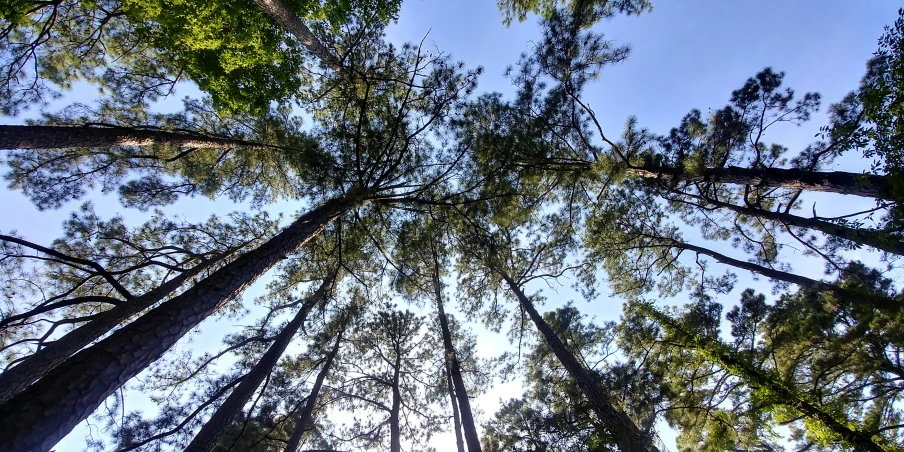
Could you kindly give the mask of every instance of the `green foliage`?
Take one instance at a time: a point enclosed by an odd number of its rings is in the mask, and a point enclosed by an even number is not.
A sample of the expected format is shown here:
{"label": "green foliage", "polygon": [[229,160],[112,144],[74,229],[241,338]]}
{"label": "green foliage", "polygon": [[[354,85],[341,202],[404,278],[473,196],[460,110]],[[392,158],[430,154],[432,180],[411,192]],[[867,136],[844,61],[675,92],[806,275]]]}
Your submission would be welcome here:
{"label": "green foliage", "polygon": [[638,15],[652,10],[652,4],[647,0],[498,0],[497,3],[503,15],[503,23],[509,26],[514,19],[522,23],[530,13],[538,14],[541,18],[548,18],[555,14],[559,7],[563,7],[566,12],[575,13],[579,12],[592,17],[586,27],[602,19],[612,18],[617,12],[629,15]]}
{"label": "green foliage", "polygon": [[310,133],[303,131],[304,125],[300,118],[290,116],[288,109],[275,109],[258,116],[243,114],[226,115],[215,110],[209,99],[199,100],[185,99],[183,111],[173,114],[149,114],[143,109],[123,110],[118,103],[102,103],[93,109],[77,103],[56,114],[46,114],[40,124],[69,125],[101,123],[119,127],[192,133],[202,137],[220,137],[246,143],[239,146],[225,145],[219,148],[187,149],[170,145],[157,145],[140,148],[129,146],[94,148],[73,148],[46,150],[16,150],[4,156],[3,162],[9,169],[5,177],[12,187],[20,189],[41,209],[58,208],[68,201],[84,197],[91,189],[98,188],[104,193],[118,192],[124,205],[142,209],[169,204],[184,195],[214,197],[224,195],[236,202],[250,198],[255,206],[281,199],[296,199],[317,194],[334,187],[329,175],[334,164]]}
{"label": "green foliage", "polygon": [[[614,446],[606,427],[598,423],[581,391],[564,370],[544,340],[537,338],[525,359],[524,368],[527,390],[521,398],[506,401],[485,428],[483,442],[487,451],[600,451],[611,450]],[[608,324],[601,327],[591,323],[584,323],[583,317],[575,306],[568,306],[544,314],[544,319],[565,342],[569,350],[585,363],[596,362],[607,354],[613,344],[612,329],[614,325]],[[611,369],[592,369],[601,373],[604,377]]]}

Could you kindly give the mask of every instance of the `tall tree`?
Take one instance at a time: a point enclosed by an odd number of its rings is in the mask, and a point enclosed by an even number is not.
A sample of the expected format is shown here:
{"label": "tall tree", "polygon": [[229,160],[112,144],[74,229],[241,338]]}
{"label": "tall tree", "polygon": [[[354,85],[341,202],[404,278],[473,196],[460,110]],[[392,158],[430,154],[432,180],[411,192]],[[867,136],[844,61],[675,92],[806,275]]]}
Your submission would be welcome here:
{"label": "tall tree", "polygon": [[436,309],[436,318],[444,353],[445,372],[448,378],[449,393],[452,398],[452,409],[456,435],[460,440],[462,426],[464,430],[464,437],[469,451],[481,451],[481,446],[470,403],[469,391],[465,384],[462,369],[462,361],[456,348],[445,309],[445,293],[443,279],[447,272],[443,270],[449,266],[449,248],[442,243],[446,225],[440,213],[431,211],[429,215],[433,218],[417,221],[406,221],[399,226],[397,243],[393,259],[397,268],[397,285],[407,297],[414,299],[429,298]]}
{"label": "tall tree", "polygon": [[[607,450],[612,441],[607,431],[600,427],[586,398],[542,338],[537,338],[525,358],[525,394],[520,398],[512,399],[505,403],[486,426],[484,443],[489,450],[549,451],[556,450],[581,451]],[[567,338],[566,347],[592,372],[598,373],[600,378],[610,383],[612,378],[607,377],[617,370],[612,363],[605,363],[615,350],[614,323],[601,326],[584,322],[581,314],[575,306],[567,305],[552,312],[543,313],[543,318],[560,337]],[[635,413],[648,410],[656,401],[632,400],[625,403],[625,407]],[[643,397],[651,397],[653,388],[647,387],[642,390]],[[646,413],[649,424],[656,418],[652,413]],[[595,369],[588,363],[596,363]]]}
{"label": "tall tree", "polygon": [[211,451],[228,426],[238,414],[263,381],[272,371],[299,329],[306,319],[307,315],[315,304],[323,302],[328,296],[329,291],[335,283],[335,276],[324,280],[313,294],[309,295],[295,315],[276,337],[271,346],[249,373],[245,375],[240,383],[207,421],[186,449],[187,451],[206,452]]}
{"label": "tall tree", "polygon": [[[480,278],[492,281],[495,287],[510,294],[517,302],[520,312],[530,320],[584,396],[597,418],[600,426],[610,435],[613,443],[623,450],[642,451],[653,451],[658,450],[652,443],[648,432],[642,432],[637,425],[611,397],[599,376],[581,364],[562,339],[541,316],[535,305],[538,296],[527,296],[524,286],[530,281],[539,279],[552,280],[577,267],[567,267],[566,255],[573,246],[572,230],[564,218],[553,214],[537,215],[528,227],[511,229],[500,227],[493,231],[488,231],[472,220],[472,232],[462,244],[467,264],[478,267],[466,270],[476,276],[481,274],[481,266],[486,269]],[[521,236],[527,237],[522,242]]]}
{"label": "tall tree", "polygon": [[432,369],[437,357],[434,349],[428,345],[431,338],[424,331],[423,320],[410,311],[400,311],[389,305],[384,305],[362,319],[359,327],[348,336],[351,345],[347,350],[355,354],[345,357],[342,367],[344,371],[343,380],[334,389],[344,400],[344,409],[351,410],[359,416],[363,413],[371,413],[365,417],[356,417],[356,422],[350,427],[349,436],[366,448],[376,444],[388,445],[388,449],[393,452],[400,452],[404,435],[406,441],[423,447],[433,432],[438,429],[438,418],[427,405],[425,391],[418,383]]}
{"label": "tall tree", "polygon": [[314,411],[322,388],[325,380],[339,351],[345,331],[345,325],[343,325],[336,336],[334,341],[334,345],[325,358],[309,394],[302,408],[297,417],[289,440],[285,448],[285,452],[298,452],[300,448],[304,435],[311,430],[314,424]]}
{"label": "tall tree", "polygon": [[[56,242],[53,249],[38,246],[13,237],[0,236],[5,242],[20,244],[40,253],[28,259],[47,260],[52,264],[45,269],[48,279],[34,279],[33,283],[43,285],[43,292],[49,297],[29,310],[7,312],[0,324],[4,339],[4,355],[10,354],[11,364],[0,376],[0,400],[5,401],[86,345],[98,339],[137,314],[165,299],[190,280],[223,265],[242,249],[252,246],[264,236],[271,234],[275,227],[263,214],[253,219],[233,214],[234,224],[224,223],[215,218],[203,225],[178,224],[158,214],[157,218],[135,231],[128,231],[119,218],[106,222],[99,220],[89,209],[66,223],[71,236]],[[48,343],[44,343],[54,334],[56,326],[69,324],[79,327]],[[107,294],[106,284],[92,284],[92,280],[110,278],[123,293]],[[33,353],[19,354],[13,348],[15,344],[36,342],[37,348]],[[51,321],[52,326],[41,332],[33,331],[33,325]],[[146,293],[135,297],[124,285]],[[58,283],[60,294],[52,295],[50,288]],[[101,301],[112,305],[108,311],[97,305]]]}
{"label": "tall tree", "polygon": [[126,326],[95,345],[80,352],[52,371],[24,392],[0,406],[0,424],[4,425],[4,442],[12,450],[27,450],[37,447],[50,447],[82,420],[110,394],[160,356],[182,336],[214,311],[239,293],[273,265],[292,251],[303,245],[337,217],[365,202],[371,194],[362,188],[330,201],[302,216],[271,240],[220,269],[195,286],[144,315],[141,319]]}
{"label": "tall tree", "polygon": [[706,358],[715,362],[730,372],[738,375],[744,382],[762,393],[758,397],[773,400],[780,400],[782,404],[798,411],[803,415],[819,423],[842,441],[858,450],[875,451],[893,450],[880,438],[874,439],[871,434],[851,427],[850,421],[833,413],[828,407],[822,406],[806,395],[790,387],[775,375],[768,371],[757,369],[754,365],[714,337],[703,338],[684,328],[672,319],[648,305],[643,305],[640,309],[659,323],[667,333],[674,336],[679,344],[693,347]]}

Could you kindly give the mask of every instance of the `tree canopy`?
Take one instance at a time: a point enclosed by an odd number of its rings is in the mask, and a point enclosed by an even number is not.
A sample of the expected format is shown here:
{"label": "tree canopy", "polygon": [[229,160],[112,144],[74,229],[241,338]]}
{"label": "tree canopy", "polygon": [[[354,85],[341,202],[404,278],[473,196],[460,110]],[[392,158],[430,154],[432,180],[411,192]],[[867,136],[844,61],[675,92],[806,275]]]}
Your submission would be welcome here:
{"label": "tree canopy", "polygon": [[[898,267],[904,253],[901,94],[904,83],[904,9],[881,36],[860,84],[828,107],[828,120],[803,147],[783,143],[776,129],[818,120],[823,96],[786,87],[786,73],[768,66],[740,82],[721,109],[695,106],[669,130],[653,130],[631,115],[617,134],[591,105],[596,81],[615,64],[626,64],[631,48],[600,33],[607,19],[656,13],[646,0],[499,1],[504,24],[537,16],[540,34],[507,72],[511,92],[477,92],[482,71],[424,42],[395,45],[387,36],[386,24],[399,18],[400,1],[19,0],[0,6],[0,113],[15,119],[26,110],[37,114],[0,127],[0,161],[9,190],[20,192],[40,211],[79,205],[55,241],[39,244],[28,228],[0,231],[0,444],[8,451],[50,450],[86,420],[92,427],[84,447],[93,450],[289,451],[316,450],[598,451],[653,452],[672,450],[669,433],[680,451],[903,451],[904,300]],[[194,223],[181,217],[176,206],[192,196],[239,210]],[[184,86],[197,87],[202,97],[184,99],[178,111],[160,112],[158,102]],[[476,402],[506,383],[521,389],[490,413]],[[50,108],[76,85],[99,90],[93,101]],[[850,211],[819,215],[813,198],[859,200]],[[604,303],[621,308],[619,318],[595,320],[586,307]],[[124,214],[104,219],[96,206],[117,204]],[[838,161],[871,160],[870,168],[837,168]]]}

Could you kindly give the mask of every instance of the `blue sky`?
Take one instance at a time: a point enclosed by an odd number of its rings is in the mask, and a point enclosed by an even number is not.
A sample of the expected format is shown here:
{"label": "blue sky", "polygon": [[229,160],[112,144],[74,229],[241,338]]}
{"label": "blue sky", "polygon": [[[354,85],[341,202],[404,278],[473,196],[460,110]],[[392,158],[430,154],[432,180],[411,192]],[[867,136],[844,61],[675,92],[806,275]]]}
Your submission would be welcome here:
{"label": "blue sky", "polygon": [[[732,90],[740,87],[746,79],[767,66],[787,73],[785,83],[800,94],[813,90],[822,93],[825,107],[856,87],[884,26],[894,21],[899,5],[891,1],[799,1],[655,0],[653,12],[637,17],[618,17],[595,27],[618,44],[630,44],[633,52],[627,61],[606,69],[601,79],[593,83],[583,98],[594,108],[608,134],[617,136],[628,116],[637,115],[640,125],[664,134],[690,110],[724,107]],[[516,62],[520,53],[531,50],[530,41],[540,39],[534,17],[505,28],[494,1],[486,0],[472,1],[406,0],[397,23],[389,27],[388,38],[396,44],[421,40],[471,67],[484,66],[477,92],[499,91],[510,95],[512,88],[502,74],[506,67]],[[59,236],[59,224],[78,204],[71,204],[58,211],[36,212],[20,194],[0,190],[0,232],[15,229],[29,239],[44,244]],[[826,118],[823,108],[807,126],[778,128],[769,138],[788,146],[793,152],[809,143]],[[200,222],[212,212],[227,212],[237,208],[227,201],[185,200],[165,210],[169,215],[181,215]],[[499,399],[520,395],[518,386],[510,384],[496,388],[477,402],[488,417],[495,411]],[[108,215],[123,211],[136,227],[143,214],[126,211],[111,197],[94,198],[98,211]],[[857,200],[812,197],[821,208],[848,210],[858,204]],[[607,319],[618,316],[618,303],[599,303],[586,310]],[[869,163],[853,156],[841,160],[835,169],[855,172],[866,168]],[[78,450],[83,446],[83,432],[75,431],[57,450]],[[479,343],[488,345],[487,354],[503,349],[504,337],[485,334]],[[800,272],[819,277],[820,267],[800,268]],[[548,308],[575,296],[564,291]],[[4,123],[18,123],[21,118],[3,118]],[[756,284],[745,275],[741,284]],[[87,100],[80,96],[67,96],[71,100]],[[179,96],[192,93],[183,89]]]}

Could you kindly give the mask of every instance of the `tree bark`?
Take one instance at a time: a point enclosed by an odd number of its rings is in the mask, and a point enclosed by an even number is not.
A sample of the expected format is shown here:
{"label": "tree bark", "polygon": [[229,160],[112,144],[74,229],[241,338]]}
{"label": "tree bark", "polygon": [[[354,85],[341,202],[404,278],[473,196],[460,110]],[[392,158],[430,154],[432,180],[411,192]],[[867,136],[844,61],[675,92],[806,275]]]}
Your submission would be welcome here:
{"label": "tree bark", "polygon": [[445,372],[447,383],[447,388],[450,398],[450,402],[453,414],[453,423],[456,439],[456,448],[458,452],[466,452],[462,435],[462,429],[459,411],[455,392],[451,374],[451,370],[446,364]]}
{"label": "tree bark", "polygon": [[113,392],[143,370],[176,343],[181,337],[224,304],[235,297],[280,260],[306,243],[342,213],[366,202],[368,191],[360,188],[341,197],[329,201],[297,219],[294,223],[257,249],[243,255],[180,295],[164,303],[98,343],[74,355],[33,385],[0,407],[0,442],[7,452],[46,450],[51,447],[83,420]]}
{"label": "tree bark", "polygon": [[17,365],[0,374],[0,404],[4,403],[87,345],[93,342],[132,316],[157,303],[188,281],[227,256],[224,254],[219,257],[197,265],[145,294],[122,303],[102,313],[96,318],[72,331],[38,351]]}
{"label": "tree bark", "polygon": [[308,297],[294,317],[277,336],[267,351],[246,375],[239,384],[208,420],[186,448],[184,452],[209,452],[215,447],[219,439],[264,380],[272,371],[305,320],[308,314],[315,304],[325,299],[334,279],[331,277],[324,280],[316,292]]}
{"label": "tree bark", "polygon": [[791,214],[740,206],[730,203],[704,198],[707,203],[736,212],[743,215],[759,217],[765,219],[779,222],[789,226],[799,227],[814,230],[862,245],[899,255],[904,255],[904,243],[900,239],[889,234],[874,230],[847,227],[819,219],[802,217]]}
{"label": "tree bark", "polygon": [[303,435],[313,427],[313,414],[319,394],[326,376],[328,375],[332,364],[339,351],[344,330],[344,326],[339,332],[334,346],[328,355],[323,365],[316,378],[310,394],[302,410],[298,416],[288,443],[284,452],[297,452],[300,447]]}
{"label": "tree bark", "polygon": [[269,146],[239,140],[211,137],[196,134],[123,127],[54,126],[0,125],[0,149],[52,149],[88,147],[135,146],[175,146],[187,148],[236,148],[240,147],[265,148]]}
{"label": "tree bark", "polygon": [[797,169],[771,168],[757,169],[732,166],[725,168],[708,168],[700,174],[690,174],[680,168],[666,167],[634,167],[626,169],[629,174],[639,177],[664,181],[703,182],[778,187],[790,189],[834,193],[887,200],[892,200],[891,184],[887,176],[845,172],[820,172]]}
{"label": "tree bark", "polygon": [[518,299],[521,306],[527,313],[555,355],[585,396],[598,419],[609,431],[621,451],[628,452],[659,452],[649,437],[640,431],[636,424],[621,410],[613,405],[606,392],[601,386],[596,376],[582,366],[538,312],[531,301],[524,293],[516,282],[508,275],[497,270],[509,286]]}
{"label": "tree bark", "polygon": [[392,402],[389,419],[390,427],[390,452],[401,452],[400,410],[401,406],[401,392],[399,387],[400,383],[401,351],[397,349],[392,384]]}
{"label": "tree bark", "polygon": [[456,354],[448,324],[448,320],[444,311],[444,306],[442,294],[442,284],[440,279],[438,258],[433,248],[433,256],[434,266],[433,279],[434,293],[436,300],[439,324],[440,324],[445,354],[445,361],[455,389],[454,391],[461,412],[462,424],[469,452],[481,452],[481,447],[469,400],[462,376],[460,364]]}
{"label": "tree bark", "polygon": [[773,269],[763,266],[729,257],[709,249],[672,239],[668,239],[670,244],[676,248],[682,249],[709,256],[721,263],[754,272],[773,279],[787,282],[818,291],[828,291],[839,297],[851,300],[855,303],[866,304],[874,308],[889,312],[898,312],[902,307],[902,303],[890,298],[851,290],[839,286],[798,275]]}
{"label": "tree bark", "polygon": [[674,322],[671,318],[649,305],[642,310],[657,320],[669,331],[680,336],[686,341],[686,345],[701,351],[709,358],[725,368],[732,373],[740,376],[748,385],[767,389],[777,395],[779,400],[783,400],[786,405],[792,407],[805,416],[819,421],[829,429],[834,432],[857,451],[884,452],[888,449],[874,442],[870,434],[849,427],[816,404],[802,397],[779,380],[756,368],[744,360],[738,358],[726,350],[720,342],[712,339],[702,339],[692,332],[686,331]]}
{"label": "tree bark", "polygon": [[323,45],[298,16],[293,11],[288,8],[279,0],[255,0],[258,5],[279,24],[298,39],[301,44],[306,47],[309,51],[323,62],[326,66],[335,71],[340,71],[342,66],[339,60],[327,47]]}

